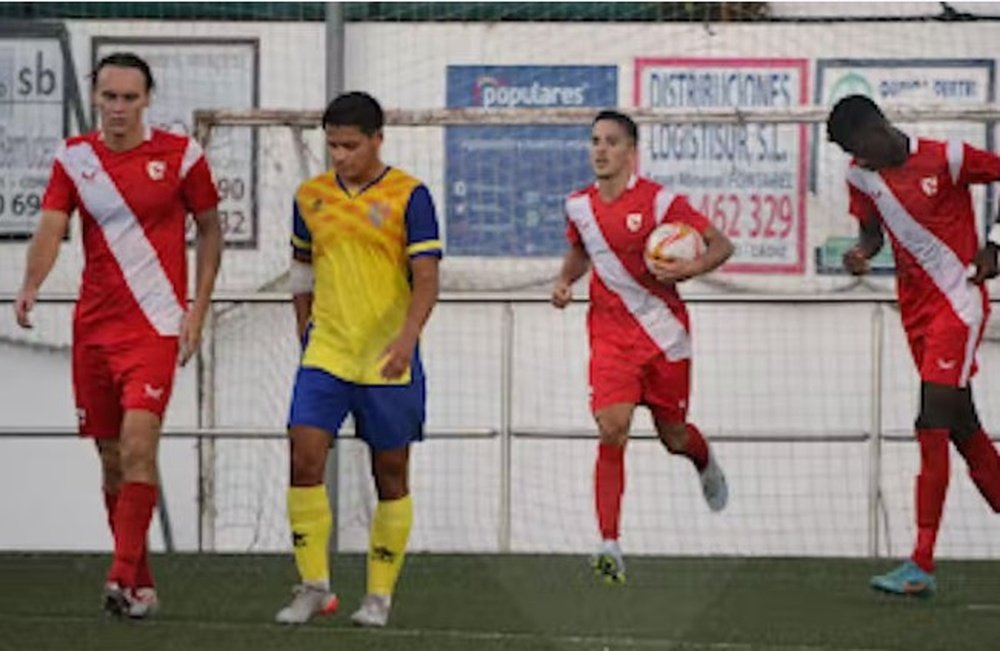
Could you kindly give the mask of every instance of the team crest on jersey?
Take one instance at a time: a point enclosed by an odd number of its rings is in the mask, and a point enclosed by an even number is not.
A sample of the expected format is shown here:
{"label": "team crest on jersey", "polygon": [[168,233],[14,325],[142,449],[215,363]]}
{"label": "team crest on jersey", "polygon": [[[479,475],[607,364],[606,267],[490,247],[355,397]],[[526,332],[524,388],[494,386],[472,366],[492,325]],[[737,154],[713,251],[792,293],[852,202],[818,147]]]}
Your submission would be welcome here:
{"label": "team crest on jersey", "polygon": [[159,181],[164,178],[166,169],[166,163],[163,161],[153,160],[148,162],[146,168],[149,178],[154,181]]}
{"label": "team crest on jersey", "polygon": [[368,217],[370,221],[375,227],[380,228],[391,213],[391,206],[384,202],[376,201],[371,206],[368,213]]}
{"label": "team crest on jersey", "polygon": [[929,197],[936,195],[938,191],[938,178],[935,176],[929,176],[922,179],[920,183],[923,192]]}
{"label": "team crest on jersey", "polygon": [[626,227],[631,232],[637,232],[642,227],[643,215],[640,213],[629,213],[626,217]]}

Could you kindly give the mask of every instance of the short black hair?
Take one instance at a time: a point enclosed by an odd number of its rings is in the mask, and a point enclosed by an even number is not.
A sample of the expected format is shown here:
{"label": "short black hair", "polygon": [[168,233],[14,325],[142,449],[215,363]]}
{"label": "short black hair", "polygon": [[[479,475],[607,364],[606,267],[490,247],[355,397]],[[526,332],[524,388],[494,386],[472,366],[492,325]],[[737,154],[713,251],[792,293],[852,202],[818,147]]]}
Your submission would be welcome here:
{"label": "short black hair", "polygon": [[638,143],[638,129],[634,120],[625,114],[615,110],[606,109],[599,112],[592,122],[592,126],[600,121],[607,120],[613,121],[619,124],[624,130],[633,143]]}
{"label": "short black hair", "polygon": [[342,93],[329,103],[323,115],[322,124],[324,129],[328,126],[351,126],[356,127],[365,134],[370,136],[380,131],[384,125],[384,116],[383,109],[375,98],[365,92],[357,91]]}
{"label": "short black hair", "polygon": [[102,58],[97,64],[94,70],[91,74],[91,82],[96,85],[97,78],[101,69],[108,66],[121,67],[138,69],[143,75],[145,82],[146,92],[150,91],[154,88],[155,84],[151,70],[147,62],[136,54],[131,52],[114,52]]}
{"label": "short black hair", "polygon": [[839,100],[833,108],[827,120],[827,135],[829,140],[837,144],[843,149],[848,150],[851,137],[856,131],[865,127],[885,121],[885,116],[873,100],[863,95],[856,94],[846,96]]}

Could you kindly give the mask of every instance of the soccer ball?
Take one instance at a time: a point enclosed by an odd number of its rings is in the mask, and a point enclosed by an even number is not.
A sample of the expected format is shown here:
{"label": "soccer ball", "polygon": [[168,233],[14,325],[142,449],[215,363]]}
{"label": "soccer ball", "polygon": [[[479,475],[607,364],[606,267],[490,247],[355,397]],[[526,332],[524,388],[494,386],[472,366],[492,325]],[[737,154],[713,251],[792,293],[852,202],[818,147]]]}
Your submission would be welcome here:
{"label": "soccer ball", "polygon": [[647,267],[652,271],[652,262],[663,262],[677,260],[689,261],[697,258],[704,254],[706,247],[703,237],[696,229],[686,223],[678,222],[665,222],[653,230],[647,238],[645,249],[645,259]]}

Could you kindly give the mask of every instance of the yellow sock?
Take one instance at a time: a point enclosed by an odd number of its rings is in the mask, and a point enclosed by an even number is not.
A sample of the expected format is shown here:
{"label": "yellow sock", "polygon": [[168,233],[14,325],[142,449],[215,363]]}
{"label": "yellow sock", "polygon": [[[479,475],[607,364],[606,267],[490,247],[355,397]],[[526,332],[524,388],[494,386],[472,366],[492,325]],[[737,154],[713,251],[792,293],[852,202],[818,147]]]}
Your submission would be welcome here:
{"label": "yellow sock", "polygon": [[332,528],[332,516],[325,487],[323,484],[311,487],[290,487],[287,496],[288,513],[296,564],[303,582],[325,585],[329,586],[328,546]]}
{"label": "yellow sock", "polygon": [[379,501],[374,517],[371,528],[367,566],[368,571],[367,588],[368,593],[391,596],[402,566],[413,518],[412,498],[408,495],[400,499],[388,501]]}

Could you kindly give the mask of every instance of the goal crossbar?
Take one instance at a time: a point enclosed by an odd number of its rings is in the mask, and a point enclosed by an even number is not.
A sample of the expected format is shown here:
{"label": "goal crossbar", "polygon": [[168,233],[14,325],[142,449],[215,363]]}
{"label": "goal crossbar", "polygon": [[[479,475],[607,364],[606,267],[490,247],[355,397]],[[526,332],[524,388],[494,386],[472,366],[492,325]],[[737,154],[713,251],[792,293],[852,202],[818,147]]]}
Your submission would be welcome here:
{"label": "goal crossbar", "polygon": [[[595,115],[595,108],[559,108],[485,109],[481,108],[391,109],[385,112],[386,124],[392,126],[435,126],[530,125],[534,124],[557,125],[572,125],[587,124]],[[815,104],[775,109],[741,109],[737,108],[691,109],[632,107],[621,109],[640,124],[666,124],[701,123],[737,124],[746,122],[779,124],[824,122],[829,112],[828,107]],[[193,119],[200,135],[211,126],[270,126],[315,127],[321,123],[322,110],[251,109],[247,110],[195,110]],[[952,121],[986,122],[1000,120],[1000,106],[992,104],[961,106],[928,105],[884,107],[888,119],[899,122]]]}

